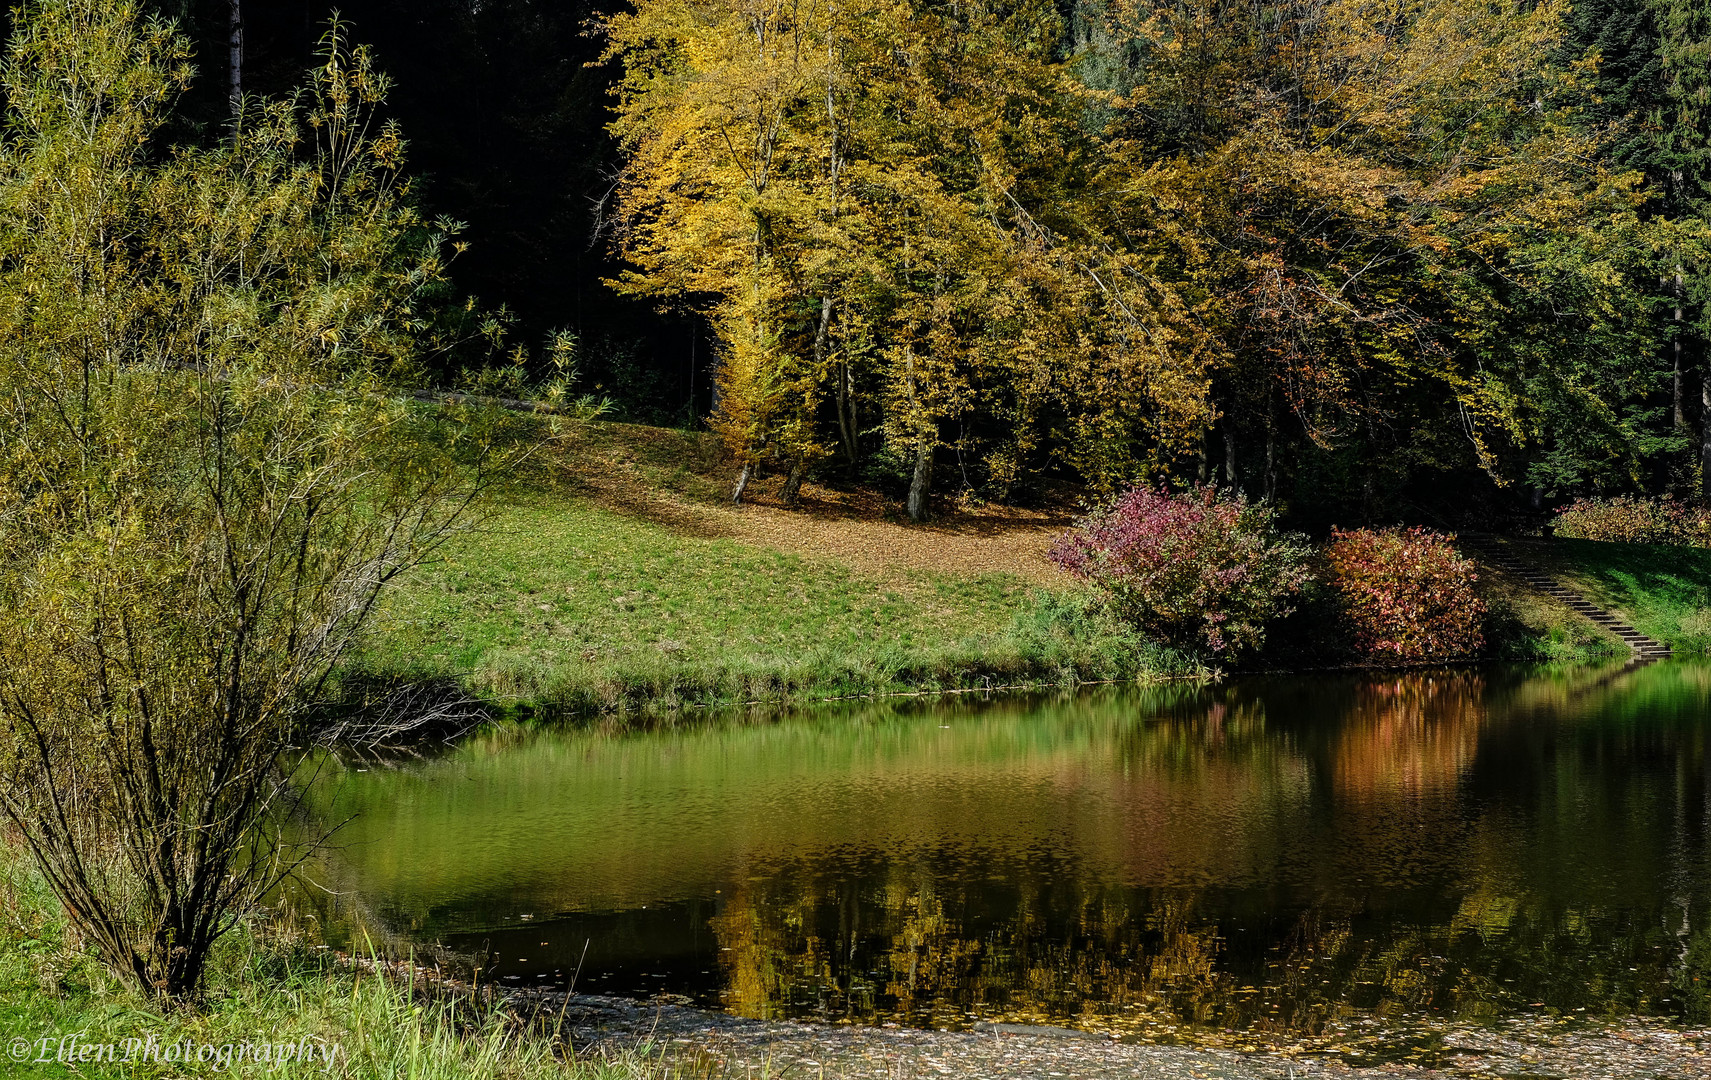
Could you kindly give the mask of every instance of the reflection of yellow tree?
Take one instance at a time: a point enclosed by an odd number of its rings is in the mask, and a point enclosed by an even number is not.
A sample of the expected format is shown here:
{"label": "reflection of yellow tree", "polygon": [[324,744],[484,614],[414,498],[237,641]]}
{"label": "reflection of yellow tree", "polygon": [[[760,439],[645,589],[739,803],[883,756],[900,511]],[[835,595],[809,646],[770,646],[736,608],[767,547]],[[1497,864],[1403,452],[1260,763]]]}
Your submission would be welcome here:
{"label": "reflection of yellow tree", "polygon": [[[1088,890],[1049,913],[1041,890],[1024,888],[1013,913],[997,924],[971,928],[958,916],[971,899],[906,869],[893,869],[883,880],[859,889],[845,882],[774,891],[762,885],[739,889],[711,924],[720,942],[728,1007],[744,1016],[767,1017],[816,1011],[863,1020],[896,1019],[942,1027],[959,1027],[976,1020],[1061,1024],[1152,1038],[1192,1037],[1235,1042],[1253,1038],[1336,1040],[1345,1023],[1364,1010],[1392,1017],[1422,1016],[1437,1008],[1469,1016],[1489,1013],[1502,990],[1446,957],[1447,942],[1465,928],[1501,934],[1515,914],[1515,902],[1493,892],[1471,898],[1450,926],[1401,927],[1376,939],[1353,932],[1358,904],[1321,905],[1306,912],[1270,953],[1262,969],[1236,971],[1222,928],[1196,892],[1175,892],[1151,897],[1127,890]],[[853,915],[858,905],[871,924],[863,927]]]}
{"label": "reflection of yellow tree", "polygon": [[[857,902],[843,885],[803,888],[786,896],[740,889],[714,923],[726,972],[729,1005],[746,1016],[776,1015],[813,997],[837,996],[841,1012],[869,1018],[890,1015],[953,1025],[974,1018],[1053,1023],[1078,1016],[1086,1027],[1174,1030],[1182,1025],[1246,1024],[1267,1014],[1261,991],[1221,966],[1224,937],[1192,893],[1168,892],[1137,909],[1138,894],[1128,889],[1055,882],[1052,898],[1026,881],[1013,881],[1015,908],[997,925],[972,933],[959,916],[971,897],[944,885],[904,863],[894,863],[881,882],[869,882]],[[1232,855],[1216,830],[1179,828],[1185,802],[1213,813],[1236,807],[1259,809],[1307,791],[1306,762],[1267,733],[1263,700],[1238,693],[1202,690],[1155,702],[1155,719],[1121,728],[1115,748],[1124,765],[1111,791],[1126,820],[1124,866],[1148,881],[1189,866],[1210,870]],[[1083,755],[1041,754],[1038,774],[1069,790],[1091,782]],[[831,907],[861,906],[873,925],[859,928],[843,917],[835,934],[815,913]],[[1080,890],[1066,905],[1063,888]]]}
{"label": "reflection of yellow tree", "polygon": [[[1223,964],[1224,938],[1193,893],[1167,896],[1139,911],[1127,890],[1097,891],[1076,898],[1066,920],[1048,918],[1041,895],[1025,889],[1013,917],[975,934],[956,915],[966,900],[896,869],[885,882],[862,893],[873,926],[862,928],[848,913],[855,898],[843,884],[806,888],[782,896],[762,887],[738,889],[711,923],[721,948],[727,1007],[746,1017],[775,1017],[816,1001],[820,1010],[862,1019],[896,1018],[953,1027],[978,1019],[1057,1024],[1070,1020],[1088,1028],[1167,1036],[1184,1028],[1248,1028],[1289,1035],[1312,1035],[1348,1011],[1349,980],[1427,986],[1435,973],[1409,974],[1406,960],[1422,951],[1410,937],[1389,957],[1357,958],[1353,976],[1343,956],[1351,944],[1348,920],[1315,916],[1303,920],[1261,986],[1246,981]],[[842,911],[835,933],[819,915],[833,906]],[[1409,994],[1408,1005],[1420,1005],[1420,994]]]}
{"label": "reflection of yellow tree", "polygon": [[929,881],[912,888],[906,882],[893,880],[885,890],[885,905],[892,932],[883,965],[890,975],[883,992],[896,1002],[896,1011],[906,1015],[929,1014],[963,996],[957,992],[966,987],[975,1002],[986,996],[970,973],[978,971],[986,954],[983,941],[966,939],[959,922],[947,917],[943,900]]}
{"label": "reflection of yellow tree", "polygon": [[720,945],[720,966],[725,976],[725,1004],[736,1015],[754,1018],[775,1018],[797,987],[830,982],[830,966],[821,941],[812,933],[804,933],[806,916],[818,898],[812,893],[791,898],[758,894],[751,886],[737,888],[709,923]]}

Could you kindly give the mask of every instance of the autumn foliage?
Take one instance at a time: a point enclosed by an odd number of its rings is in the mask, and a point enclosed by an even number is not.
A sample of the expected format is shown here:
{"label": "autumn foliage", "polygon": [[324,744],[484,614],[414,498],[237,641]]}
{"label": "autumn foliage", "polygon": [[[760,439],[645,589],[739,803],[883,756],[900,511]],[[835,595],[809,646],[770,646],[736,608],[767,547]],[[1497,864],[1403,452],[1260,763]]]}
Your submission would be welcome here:
{"label": "autumn foliage", "polygon": [[626,160],[609,204],[622,291],[701,311],[718,338],[719,401],[711,420],[739,467],[736,498],[757,469],[787,477],[786,502],[806,472],[834,459],[852,477],[868,463],[909,481],[908,513],[916,519],[952,455],[964,490],[999,502],[1054,470],[1071,472],[1103,494],[1136,474],[1198,476],[1278,497],[1279,461],[1312,464],[1280,474],[1297,514],[1312,501],[1369,500],[1306,478],[1359,462],[1350,491],[1381,490],[1407,473],[1476,470],[1557,490],[1639,469],[1640,458],[1680,452],[1679,434],[1654,432],[1658,371],[1627,359],[1652,354],[1661,340],[1644,291],[1663,272],[1635,253],[1703,250],[1703,237],[1647,224],[1643,177],[1599,156],[1607,125],[1581,125],[1593,65],[1576,57],[1568,4],[1501,5],[1445,0],[1398,6],[1297,0],[1259,6],[1115,0],[1081,4],[853,0],[833,5],[727,0],[641,0],[600,23],[618,80],[611,130]]}
{"label": "autumn foliage", "polygon": [[1474,654],[1484,645],[1481,624],[1485,609],[1473,586],[1477,578],[1473,564],[1455,549],[1452,536],[1418,528],[1335,530],[1323,552],[1330,584],[1354,633],[1356,649],[1367,655],[1386,659],[1409,660]]}
{"label": "autumn foliage", "polygon": [[1607,499],[1591,498],[1578,500],[1557,512],[1554,531],[1560,536],[1601,541],[1711,547],[1711,511],[1666,497],[1654,499],[1628,496]]}
{"label": "autumn foliage", "polygon": [[1133,488],[1085,518],[1056,541],[1049,555],[1056,564],[1094,586],[1117,615],[1154,637],[1179,647],[1222,657],[1260,647],[1268,621],[1291,613],[1290,599],[1305,585],[1307,548],[1293,535],[1279,532],[1272,509],[1250,503],[1241,495],[1203,486],[1176,493],[1143,485]]}

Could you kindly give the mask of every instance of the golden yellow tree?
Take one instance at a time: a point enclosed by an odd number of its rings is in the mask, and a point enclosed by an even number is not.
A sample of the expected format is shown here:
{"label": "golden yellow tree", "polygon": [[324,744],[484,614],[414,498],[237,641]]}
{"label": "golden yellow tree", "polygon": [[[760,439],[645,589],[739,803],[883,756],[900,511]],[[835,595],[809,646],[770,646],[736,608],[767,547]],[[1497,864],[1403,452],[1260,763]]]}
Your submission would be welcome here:
{"label": "golden yellow tree", "polygon": [[707,308],[723,348],[715,426],[741,465],[734,498],[740,499],[755,467],[768,457],[785,457],[799,469],[821,449],[802,417],[811,412],[822,376],[795,340],[815,282],[804,238],[836,214],[837,157],[835,118],[820,120],[818,113],[836,108],[836,6],[819,0],[739,0],[707,6],[659,0],[607,21],[610,54],[626,61],[616,131],[631,156],[619,207],[623,247],[635,266],[619,284],[622,289],[663,296],[714,298]]}
{"label": "golden yellow tree", "polygon": [[650,0],[608,23],[612,55],[625,63],[617,130],[631,155],[619,202],[622,244],[634,267],[620,284],[635,291],[703,303],[724,344],[716,425],[740,463],[737,495],[764,459],[788,463],[787,501],[808,464],[839,442],[853,461],[863,431],[857,414],[880,419],[887,446],[908,471],[910,516],[924,514],[936,453],[950,445],[1001,488],[1055,455],[1111,477],[1137,468],[1129,448],[1195,427],[1180,417],[1205,411],[1203,341],[1176,295],[1102,235],[1093,206],[1083,94],[1055,53],[1063,26],[1050,5],[936,4],[907,0],[759,7],[735,0],[691,10],[678,0]]}

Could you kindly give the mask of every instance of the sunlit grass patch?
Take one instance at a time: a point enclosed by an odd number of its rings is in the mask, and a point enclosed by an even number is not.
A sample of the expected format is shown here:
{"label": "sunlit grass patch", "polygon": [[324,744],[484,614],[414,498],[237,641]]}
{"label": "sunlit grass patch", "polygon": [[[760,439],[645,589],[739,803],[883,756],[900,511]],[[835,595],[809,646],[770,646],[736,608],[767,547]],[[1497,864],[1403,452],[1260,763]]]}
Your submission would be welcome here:
{"label": "sunlit grass patch", "polygon": [[[105,1077],[264,1077],[282,1080],[393,1080],[400,1077],[431,1080],[685,1080],[722,1075],[691,1060],[668,1060],[650,1043],[579,1054],[555,1037],[554,1018],[483,998],[460,996],[380,970],[356,970],[338,965],[332,956],[246,922],[221,942],[203,999],[195,1005],[162,1011],[118,984],[68,932],[55,901],[26,857],[15,849],[0,845],[0,1031],[7,1043],[0,1055],[0,1075]],[[110,1045],[120,1060],[107,1060]],[[99,1048],[92,1059],[82,1047]]]}
{"label": "sunlit grass patch", "polygon": [[1560,538],[1547,544],[1533,545],[1528,555],[1565,585],[1624,620],[1640,632],[1669,645],[1678,652],[1702,652],[1711,647],[1711,550],[1679,546],[1614,543]]}
{"label": "sunlit grass patch", "polygon": [[1129,677],[1170,659],[1118,628],[1068,614],[1075,605],[1005,573],[961,576],[902,569],[883,575],[860,572],[833,559],[815,559],[714,536],[694,535],[554,491],[515,494],[478,528],[457,538],[436,561],[412,574],[383,602],[357,663],[364,671],[393,678],[457,677],[473,692],[487,699],[578,711],[640,704],[679,705]]}
{"label": "sunlit grass patch", "polygon": [[1487,606],[1486,631],[1487,647],[1495,656],[1512,659],[1569,661],[1627,654],[1629,650],[1621,640],[1567,607],[1488,563],[1480,563],[1480,590]]}

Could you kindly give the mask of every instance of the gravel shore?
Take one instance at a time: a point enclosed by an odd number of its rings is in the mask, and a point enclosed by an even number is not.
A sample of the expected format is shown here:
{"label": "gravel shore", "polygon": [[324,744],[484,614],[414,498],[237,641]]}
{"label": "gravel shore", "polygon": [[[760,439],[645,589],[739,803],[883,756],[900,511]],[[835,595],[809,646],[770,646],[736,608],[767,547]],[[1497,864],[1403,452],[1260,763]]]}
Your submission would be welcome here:
{"label": "gravel shore", "polygon": [[1380,1080],[1475,1077],[1649,1080],[1711,1078],[1711,1030],[1682,1028],[1636,1020],[1617,1026],[1571,1025],[1547,1018],[1519,1018],[1489,1026],[1446,1026],[1432,1029],[1434,1047],[1425,1054],[1426,1064],[1352,1065],[1337,1055],[1139,1044],[1070,1029],[987,1023],[970,1032],[746,1020],[683,1005],[584,995],[551,1001],[544,995],[531,1001],[534,1010],[563,1010],[565,1033],[581,1054],[598,1054],[603,1047],[628,1048],[650,1041],[671,1056],[697,1061],[713,1075],[908,1080],[951,1076],[999,1080],[1062,1078],[1071,1080],[1312,1080],[1335,1077]]}

